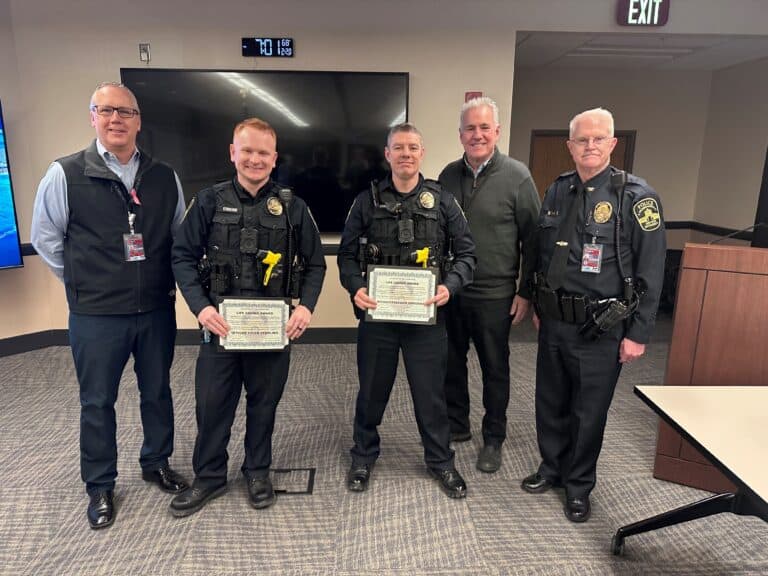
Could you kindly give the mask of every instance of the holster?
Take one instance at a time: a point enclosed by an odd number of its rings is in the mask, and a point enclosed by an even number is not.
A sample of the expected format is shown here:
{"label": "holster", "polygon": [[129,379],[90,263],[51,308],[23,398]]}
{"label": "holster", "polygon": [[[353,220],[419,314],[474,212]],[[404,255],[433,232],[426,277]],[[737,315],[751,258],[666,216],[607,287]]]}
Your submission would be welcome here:
{"label": "holster", "polygon": [[592,341],[596,341],[604,334],[610,331],[621,322],[628,318],[632,312],[630,306],[625,302],[621,300],[611,300],[592,312],[587,320],[580,329],[580,334],[587,339]]}
{"label": "holster", "polygon": [[542,286],[537,286],[534,299],[537,314],[541,317],[559,320],[563,320],[563,315],[560,309],[559,296],[557,292],[546,287]]}
{"label": "holster", "polygon": [[305,267],[302,258],[297,258],[293,266],[291,276],[291,284],[288,288],[289,292],[289,296],[293,299],[299,299],[301,295],[301,289]]}

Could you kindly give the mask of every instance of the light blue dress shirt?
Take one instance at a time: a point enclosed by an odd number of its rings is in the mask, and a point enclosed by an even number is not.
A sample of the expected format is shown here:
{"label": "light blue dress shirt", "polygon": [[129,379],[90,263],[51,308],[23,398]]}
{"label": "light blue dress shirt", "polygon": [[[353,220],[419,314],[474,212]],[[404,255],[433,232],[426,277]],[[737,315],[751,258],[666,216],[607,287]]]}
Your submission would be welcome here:
{"label": "light blue dress shirt", "polygon": [[[39,184],[34,205],[31,233],[31,242],[37,252],[59,279],[63,281],[64,260],[63,255],[63,243],[68,227],[69,211],[67,195],[67,184],[63,167],[57,162],[53,162]],[[121,164],[117,157],[108,151],[97,138],[96,144],[99,155],[104,159],[106,165],[124,184],[129,192],[133,187],[135,178],[140,162],[140,153],[137,149],[127,164]],[[185,204],[182,187],[178,175],[174,172],[178,193],[177,205],[171,227],[171,231],[174,236],[184,216]]]}

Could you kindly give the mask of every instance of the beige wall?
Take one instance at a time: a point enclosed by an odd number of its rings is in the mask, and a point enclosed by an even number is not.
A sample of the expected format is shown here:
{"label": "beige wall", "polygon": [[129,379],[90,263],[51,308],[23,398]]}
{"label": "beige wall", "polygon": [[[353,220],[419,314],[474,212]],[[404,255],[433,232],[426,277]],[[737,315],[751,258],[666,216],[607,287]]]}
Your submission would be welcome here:
{"label": "beige wall", "polygon": [[698,178],[709,99],[711,72],[676,72],[563,69],[520,69],[516,70],[510,142],[510,154],[528,163],[529,159],[531,131],[535,129],[567,129],[569,120],[578,112],[598,106],[607,107],[614,115],[616,129],[637,131],[633,172],[647,180],[661,195],[666,220],[693,221]]}
{"label": "beige wall", "polygon": [[[620,32],[614,21],[615,0],[568,2],[557,0],[476,0],[471,4],[457,0],[324,0],[281,0],[204,2],[200,0],[135,0],[129,4],[112,0],[80,0],[76,2],[0,0],[0,98],[4,103],[22,241],[27,243],[36,185],[51,159],[84,147],[93,135],[86,116],[87,98],[97,81],[119,78],[119,67],[139,67],[137,43],[152,43],[152,67],[261,69],[406,71],[410,73],[410,118],[422,128],[428,146],[424,172],[433,177],[445,163],[459,156],[456,113],[466,90],[482,90],[499,101],[502,127],[511,123],[515,35],[517,30]],[[0,312],[0,338],[66,326],[66,306],[60,285],[34,256],[26,258],[26,269],[0,272],[0,289],[6,297]],[[721,0],[676,0],[666,32],[764,34],[768,4],[751,0],[732,0],[724,12]],[[239,54],[239,38],[256,34],[287,35],[296,38],[297,54],[293,61],[243,59]],[[314,326],[351,326],[349,302],[338,282],[333,258],[329,258],[329,271]],[[667,156],[645,149],[637,169],[654,184],[672,182]],[[669,200],[673,217],[691,210],[693,199],[685,192],[688,181],[675,185],[675,200]],[[670,116],[684,115],[679,126],[697,128],[688,118],[686,106],[670,112]],[[643,100],[636,100],[637,115],[624,114],[621,124],[642,116]],[[182,328],[195,325],[188,313],[180,318]],[[506,130],[499,145],[506,150],[509,143]]]}
{"label": "beige wall", "polygon": [[[248,68],[257,62],[239,56],[239,38],[252,33],[251,25],[227,24],[202,28],[200,19],[195,26],[180,26],[174,18],[156,19],[149,8],[142,22],[140,6],[132,6],[129,12],[137,21],[116,32],[113,26],[95,26],[84,2],[66,13],[42,14],[37,7],[11,1],[14,22],[13,31],[20,77],[16,93],[26,95],[7,114],[22,242],[28,240],[36,185],[52,159],[83,147],[94,135],[88,123],[87,103],[94,86],[103,79],[118,79],[120,67],[138,67],[138,42],[151,42],[154,67],[205,68]],[[478,89],[494,95],[505,112],[503,121],[508,124],[512,95],[512,72],[514,57],[514,36],[487,38],[482,31],[465,32],[461,42],[435,30],[399,33],[395,38],[389,32],[374,34],[301,31],[294,34],[298,53],[294,60],[257,61],[260,68],[275,68],[331,70],[406,71],[410,73],[409,116],[425,134],[427,154],[423,169],[425,175],[435,177],[445,164],[461,155],[456,118],[465,90]],[[41,270],[38,256],[30,256],[25,269],[6,272],[0,278],[0,290],[8,283],[16,296],[16,309],[34,310],[34,314],[22,313],[16,323],[0,322],[0,338],[66,326],[66,303],[58,280]],[[327,257],[328,273],[312,327],[340,327],[355,326],[347,293],[340,286],[334,257]],[[490,58],[496,54],[509,54],[508,63],[475,71],[471,84],[454,71],[471,68],[475,57]],[[195,327],[195,320],[183,304],[178,307],[180,328]],[[98,11],[122,10],[117,3],[99,3]],[[48,51],[38,49],[41,36],[55,49]],[[30,160],[17,171],[16,156],[25,156]],[[41,292],[51,297],[48,303],[40,299]],[[34,156],[22,151],[35,148]],[[467,50],[467,45],[480,46],[472,51]],[[156,21],[166,22],[168,26],[157,26]],[[68,20],[64,27],[58,18]]]}
{"label": "beige wall", "polygon": [[756,62],[740,65],[714,73],[695,208],[695,220],[702,223],[738,229],[742,229],[754,223],[768,143],[768,58]]}

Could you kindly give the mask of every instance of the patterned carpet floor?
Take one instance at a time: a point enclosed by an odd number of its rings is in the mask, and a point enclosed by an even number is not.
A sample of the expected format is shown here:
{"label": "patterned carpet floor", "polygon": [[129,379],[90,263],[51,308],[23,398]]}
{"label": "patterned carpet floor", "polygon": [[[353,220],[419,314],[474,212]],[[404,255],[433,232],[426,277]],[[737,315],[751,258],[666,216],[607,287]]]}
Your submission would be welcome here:
{"label": "patterned carpet floor", "polygon": [[[279,494],[276,506],[259,512],[248,505],[245,484],[239,473],[244,425],[242,400],[231,439],[229,492],[187,519],[173,519],[168,510],[169,496],[142,482],[137,458],[142,439],[135,378],[130,368],[124,373],[118,405],[119,476],[116,492],[118,512],[114,526],[104,531],[90,531],[85,516],[87,500],[79,475],[79,395],[69,348],[56,347],[0,358],[0,430],[0,574],[177,575],[291,574],[320,575],[394,574],[497,575],[673,574],[686,575],[768,574],[768,525],[758,519],[725,514],[629,538],[622,557],[611,556],[610,539],[618,527],[705,497],[707,493],[652,478],[657,418],[632,392],[634,384],[662,382],[668,348],[664,341],[650,345],[646,357],[624,369],[612,406],[593,499],[593,517],[587,524],[573,525],[563,517],[561,490],[533,496],[520,490],[519,480],[538,466],[533,409],[535,343],[522,336],[511,341],[512,381],[508,431],[500,472],[485,475],[474,468],[481,441],[479,428],[482,411],[478,361],[471,355],[473,440],[455,446],[457,467],[469,483],[468,498],[457,501],[446,498],[427,474],[402,367],[381,429],[382,455],[366,493],[350,493],[344,487],[356,387],[355,346],[349,344],[295,345],[289,381],[279,409],[274,440],[274,468],[315,468],[312,494]],[[176,416],[174,467],[192,479],[191,456],[195,435],[193,370],[196,347],[178,347],[172,377]],[[299,472],[293,483],[301,486],[307,475]]]}

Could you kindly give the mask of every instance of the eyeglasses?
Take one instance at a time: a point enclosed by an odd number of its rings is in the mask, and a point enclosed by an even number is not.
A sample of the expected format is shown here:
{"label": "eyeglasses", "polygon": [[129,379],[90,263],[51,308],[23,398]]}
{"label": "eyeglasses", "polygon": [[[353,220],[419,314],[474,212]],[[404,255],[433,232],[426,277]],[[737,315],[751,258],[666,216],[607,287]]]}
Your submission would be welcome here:
{"label": "eyeglasses", "polygon": [[118,116],[125,119],[132,118],[140,114],[139,110],[127,107],[115,107],[104,105],[90,105],[90,110],[95,112],[102,117],[111,117],[115,111],[118,115]]}
{"label": "eyeglasses", "polygon": [[590,142],[596,147],[601,147],[613,138],[599,135],[599,137],[582,137],[570,140],[572,142],[576,145],[580,147],[586,147]]}

